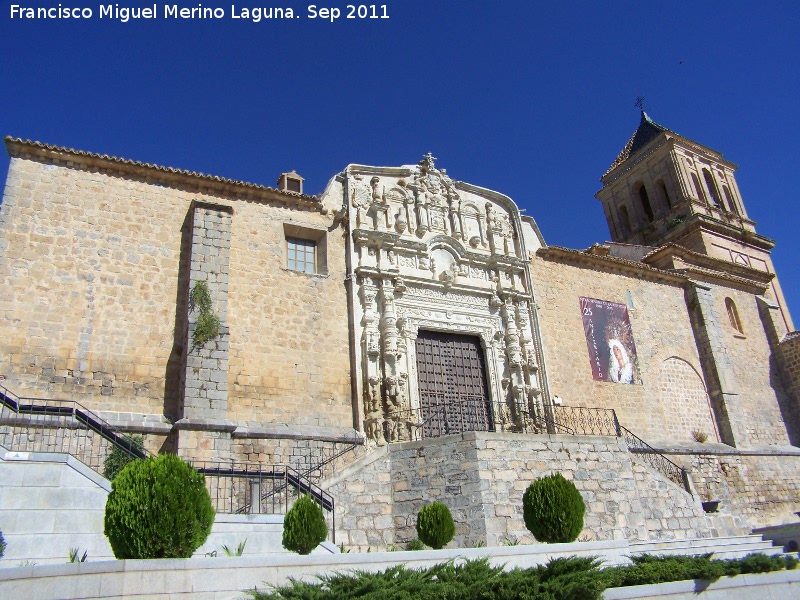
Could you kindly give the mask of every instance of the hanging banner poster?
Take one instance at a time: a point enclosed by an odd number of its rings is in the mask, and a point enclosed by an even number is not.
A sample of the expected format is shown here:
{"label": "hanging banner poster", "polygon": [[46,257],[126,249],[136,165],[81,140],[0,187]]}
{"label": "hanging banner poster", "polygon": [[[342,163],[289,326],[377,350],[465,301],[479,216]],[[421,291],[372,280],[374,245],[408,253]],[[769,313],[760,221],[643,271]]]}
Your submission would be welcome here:
{"label": "hanging banner poster", "polygon": [[579,297],[592,374],[595,380],[626,384],[641,384],[635,345],[626,305],[592,298]]}

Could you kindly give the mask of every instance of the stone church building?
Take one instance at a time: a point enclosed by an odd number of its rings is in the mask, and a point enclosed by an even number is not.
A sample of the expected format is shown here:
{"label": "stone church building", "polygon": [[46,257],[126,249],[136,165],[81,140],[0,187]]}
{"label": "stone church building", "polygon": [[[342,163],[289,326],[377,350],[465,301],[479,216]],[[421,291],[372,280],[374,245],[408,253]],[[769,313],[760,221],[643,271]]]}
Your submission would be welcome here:
{"label": "stone church building", "polygon": [[[5,387],[24,397],[76,400],[121,432],[143,434],[148,449],[229,465],[285,463],[305,469],[336,499],[336,533],[347,546],[380,548],[411,540],[417,509],[435,498],[447,503],[457,518],[459,545],[531,539],[521,519],[521,495],[532,479],[558,470],[577,483],[588,506],[583,539],[651,540],[722,535],[795,520],[800,501],[800,343],[771,261],[773,241],[757,233],[735,181],[736,166],[716,151],[668,130],[642,112],[639,126],[605,175],[598,193],[612,240],[579,250],[548,245],[535,222],[504,194],[451,178],[429,153],[418,163],[394,167],[348,165],[319,196],[307,195],[297,172],[283,173],[274,188],[6,137],[11,164],[0,213],[0,372]],[[718,512],[705,514],[701,501],[720,500]],[[199,299],[205,291],[211,300],[210,311]]]}

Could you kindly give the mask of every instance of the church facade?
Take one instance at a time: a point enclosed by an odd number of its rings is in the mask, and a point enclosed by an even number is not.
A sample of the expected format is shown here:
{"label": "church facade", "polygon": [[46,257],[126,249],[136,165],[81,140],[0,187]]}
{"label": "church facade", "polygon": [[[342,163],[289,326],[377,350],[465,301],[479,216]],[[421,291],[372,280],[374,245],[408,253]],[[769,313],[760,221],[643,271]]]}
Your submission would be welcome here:
{"label": "church facade", "polygon": [[[640,125],[602,180],[601,201],[612,240],[581,251],[548,245],[533,219],[504,194],[453,179],[429,153],[416,164],[393,167],[349,165],[317,196],[306,195],[300,175],[286,172],[272,188],[6,137],[11,164],[0,214],[0,374],[6,387],[24,397],[75,399],[123,432],[143,434],[149,450],[177,452],[188,459],[229,464],[282,463],[313,469],[326,455],[337,458],[318,474],[337,499],[337,529],[349,545],[383,547],[413,538],[413,519],[421,503],[440,498],[455,510],[461,543],[496,543],[525,536],[519,498],[532,478],[559,469],[575,481],[588,503],[586,538],[651,539],[718,535],[791,520],[800,498],[800,344],[770,259],[774,242],[757,233],[734,180],[735,166],[720,154],[658,125],[643,112]],[[663,475],[642,457],[658,455],[685,469],[685,482]],[[702,500],[721,500],[721,513],[705,515]],[[337,449],[354,444],[361,450],[337,456]]]}

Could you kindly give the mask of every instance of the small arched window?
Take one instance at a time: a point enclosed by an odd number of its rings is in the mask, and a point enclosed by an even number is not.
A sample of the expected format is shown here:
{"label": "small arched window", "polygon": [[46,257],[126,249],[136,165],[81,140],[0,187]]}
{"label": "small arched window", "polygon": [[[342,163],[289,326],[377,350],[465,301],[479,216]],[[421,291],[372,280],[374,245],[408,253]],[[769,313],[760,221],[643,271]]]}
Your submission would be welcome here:
{"label": "small arched window", "polygon": [[702,201],[706,201],[706,196],[704,191],[696,174],[692,173],[691,175],[697,198]]}
{"label": "small arched window", "polygon": [[672,207],[672,202],[670,197],[665,183],[663,180],[658,180],[658,186],[661,191],[667,207]]}
{"label": "small arched window", "polygon": [[703,168],[703,173],[707,188],[710,195],[711,204],[715,206],[719,206],[721,204],[718,190],[715,182],[709,170]]}
{"label": "small arched window", "polygon": [[725,300],[726,311],[727,311],[731,326],[740,334],[744,334],[743,328],[738,313],[738,311],[734,302],[730,297],[726,297]]}
{"label": "small arched window", "polygon": [[632,231],[631,223],[627,207],[623,205],[620,208],[619,212],[621,225],[624,233],[627,234],[631,233]]}
{"label": "small arched window", "polygon": [[654,215],[647,191],[644,185],[642,184],[639,189],[639,194],[643,209],[647,217],[648,221],[653,221]]}
{"label": "small arched window", "polygon": [[723,185],[723,191],[726,202],[728,207],[730,211],[739,216],[739,212],[734,201],[733,200],[728,187]]}

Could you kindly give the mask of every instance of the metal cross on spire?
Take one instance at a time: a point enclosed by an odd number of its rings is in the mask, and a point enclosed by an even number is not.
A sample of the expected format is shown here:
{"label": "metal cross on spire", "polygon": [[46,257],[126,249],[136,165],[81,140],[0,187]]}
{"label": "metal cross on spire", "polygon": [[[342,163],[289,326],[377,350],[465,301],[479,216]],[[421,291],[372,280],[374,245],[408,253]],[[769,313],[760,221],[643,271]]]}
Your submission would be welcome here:
{"label": "metal cross on spire", "polygon": [[637,96],[634,106],[639,107],[643,112],[644,110],[644,97],[642,96]]}

